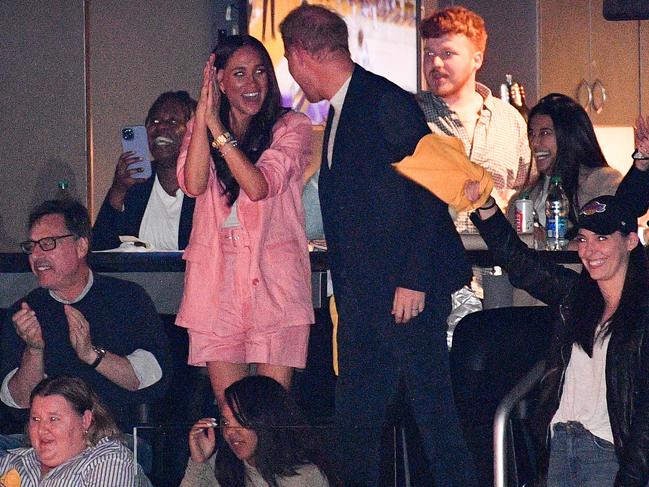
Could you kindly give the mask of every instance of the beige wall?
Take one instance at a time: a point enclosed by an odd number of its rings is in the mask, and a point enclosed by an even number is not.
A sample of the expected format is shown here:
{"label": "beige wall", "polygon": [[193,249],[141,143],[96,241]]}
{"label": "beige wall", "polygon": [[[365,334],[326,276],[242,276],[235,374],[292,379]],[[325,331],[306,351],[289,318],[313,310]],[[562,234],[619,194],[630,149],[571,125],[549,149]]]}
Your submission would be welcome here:
{"label": "beige wall", "polygon": [[[25,237],[25,222],[30,209],[38,202],[56,195],[57,182],[62,178],[70,182],[72,195],[93,206],[96,213],[111,182],[115,164],[120,152],[119,128],[124,124],[142,123],[153,100],[163,91],[184,89],[196,96],[202,64],[215,42],[217,30],[224,27],[223,14],[226,2],[210,0],[155,0],[144,2],[116,0],[22,0],[0,2],[0,68],[2,75],[0,94],[0,168],[0,250],[16,250],[16,243]],[[90,118],[86,125],[86,93]],[[86,150],[87,132],[91,139],[90,151]],[[88,175],[94,184],[87,188]]]}
{"label": "beige wall", "polygon": [[84,78],[84,21],[83,0],[0,1],[0,114],[0,232],[0,248],[16,248],[15,244],[25,237],[25,222],[30,208],[45,198],[55,196],[57,180],[62,179],[70,180],[72,193],[83,197],[86,193],[85,99]]}

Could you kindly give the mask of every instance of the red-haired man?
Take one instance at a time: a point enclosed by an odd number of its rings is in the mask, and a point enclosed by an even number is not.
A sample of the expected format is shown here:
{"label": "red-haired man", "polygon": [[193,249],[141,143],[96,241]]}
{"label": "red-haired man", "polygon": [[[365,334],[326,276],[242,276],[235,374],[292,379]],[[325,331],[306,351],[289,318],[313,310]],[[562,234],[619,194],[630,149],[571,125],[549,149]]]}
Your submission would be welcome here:
{"label": "red-haired man", "polygon": [[[487,38],[484,20],[476,13],[463,7],[456,6],[437,11],[422,21],[420,31],[424,43],[423,56],[424,73],[430,91],[421,93],[418,98],[432,132],[459,137],[462,141],[468,157],[474,162],[486,168],[493,176],[495,185],[494,196],[499,205],[504,208],[515,189],[521,187],[527,179],[530,162],[530,152],[527,140],[527,129],[524,119],[513,107],[493,96],[488,88],[476,81],[476,74],[483,64]],[[455,224],[461,233],[476,233],[466,214],[460,214]]]}

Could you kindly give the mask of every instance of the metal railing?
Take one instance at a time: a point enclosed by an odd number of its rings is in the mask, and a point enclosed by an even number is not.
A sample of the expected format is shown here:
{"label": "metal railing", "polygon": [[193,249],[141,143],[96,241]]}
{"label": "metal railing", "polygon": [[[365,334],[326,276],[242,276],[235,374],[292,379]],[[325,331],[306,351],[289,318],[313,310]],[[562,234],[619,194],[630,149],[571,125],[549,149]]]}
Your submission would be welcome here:
{"label": "metal railing", "polygon": [[500,402],[496,410],[493,426],[494,470],[494,487],[507,487],[507,439],[508,427],[512,410],[535,386],[539,382],[543,375],[545,368],[545,361],[541,360],[535,364],[533,368],[528,372]]}

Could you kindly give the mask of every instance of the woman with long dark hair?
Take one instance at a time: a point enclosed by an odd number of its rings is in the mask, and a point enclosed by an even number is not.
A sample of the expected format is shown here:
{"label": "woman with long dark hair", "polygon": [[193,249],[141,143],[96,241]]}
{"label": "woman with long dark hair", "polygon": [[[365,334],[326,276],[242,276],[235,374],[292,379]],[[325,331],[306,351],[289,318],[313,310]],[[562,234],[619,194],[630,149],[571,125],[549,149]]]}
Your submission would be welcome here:
{"label": "woman with long dark hair", "polygon": [[192,233],[183,257],[187,262],[184,293],[176,324],[188,328],[190,341],[189,364],[207,366],[218,404],[223,405],[223,391],[230,384],[247,375],[249,364],[257,364],[257,373],[272,377],[286,388],[290,386],[293,368],[305,366],[309,329],[313,319],[310,284],[310,269],[301,196],[304,170],[310,158],[311,125],[307,117],[281,107],[279,89],[268,52],[258,40],[246,35],[226,37],[215,49],[204,67],[200,97],[194,118],[189,124],[177,166],[179,183],[184,192],[197,198]]}
{"label": "woman with long dark hair", "polygon": [[[513,285],[523,289],[557,310],[557,321],[544,376],[536,419],[540,456],[538,476],[539,484],[553,487],[614,485],[646,487],[649,476],[649,270],[645,253],[638,236],[637,217],[649,208],[649,159],[637,162],[624,179],[616,196],[604,195],[587,202],[578,213],[576,243],[583,269],[580,274],[548,260],[522,242],[493,202],[489,201],[471,216],[497,263],[506,269]],[[649,149],[649,126],[639,119],[636,141],[639,148]],[[477,183],[469,183],[465,189],[469,200],[477,200]]]}
{"label": "woman with long dark hair", "polygon": [[285,389],[273,379],[261,376],[250,376],[236,382],[225,389],[225,403],[222,408],[220,425],[225,441],[225,446],[215,453],[216,443],[214,428],[216,421],[211,418],[203,418],[195,424],[189,434],[189,442],[191,455],[181,487],[215,487],[219,486],[240,487],[268,486],[273,487],[327,487],[330,483],[313,446],[308,424]]}
{"label": "woman with long dark hair", "polygon": [[551,176],[560,176],[563,188],[570,202],[569,220],[572,226],[576,225],[579,207],[599,195],[614,194],[622,178],[620,173],[608,165],[596,137],[592,123],[584,109],[573,99],[563,94],[553,93],[544,97],[531,109],[528,124],[528,140],[540,177],[534,184],[523,189],[511,199],[508,214],[511,222],[514,218],[515,199],[526,193],[532,201],[540,226],[545,229],[545,202]]}

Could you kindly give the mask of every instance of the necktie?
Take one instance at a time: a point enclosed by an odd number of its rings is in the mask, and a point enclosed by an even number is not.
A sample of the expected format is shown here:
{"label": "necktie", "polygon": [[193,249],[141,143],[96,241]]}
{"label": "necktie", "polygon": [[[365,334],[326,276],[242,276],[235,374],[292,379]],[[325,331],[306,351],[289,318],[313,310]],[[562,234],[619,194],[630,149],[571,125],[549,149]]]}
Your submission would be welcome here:
{"label": "necktie", "polygon": [[323,146],[323,150],[326,149],[328,167],[331,168],[333,155],[333,145],[335,137],[335,127],[333,127],[333,122],[335,115],[335,109],[331,104],[329,107],[326,130],[326,142]]}

